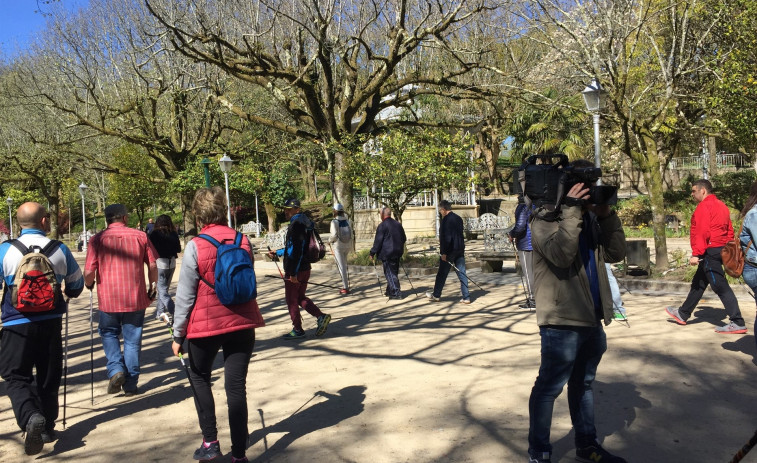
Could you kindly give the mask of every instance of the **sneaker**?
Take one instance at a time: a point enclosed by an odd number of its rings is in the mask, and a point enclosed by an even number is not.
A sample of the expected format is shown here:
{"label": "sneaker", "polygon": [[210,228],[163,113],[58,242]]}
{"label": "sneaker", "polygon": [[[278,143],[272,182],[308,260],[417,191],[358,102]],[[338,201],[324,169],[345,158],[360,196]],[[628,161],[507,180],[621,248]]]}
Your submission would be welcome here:
{"label": "sneaker", "polygon": [[325,333],[328,326],[331,320],[331,316],[329,314],[325,314],[317,318],[317,325],[316,336],[321,336]]}
{"label": "sneaker", "polygon": [[551,456],[549,452],[541,452],[538,456],[534,456],[529,453],[529,458],[528,462],[531,463],[551,463]]}
{"label": "sneaker", "polygon": [[595,444],[587,447],[576,449],[576,460],[580,462],[589,463],[628,463],[625,459],[611,454],[599,445],[596,442]]}
{"label": "sneaker", "polygon": [[42,430],[41,436],[43,443],[46,444],[52,443],[57,440],[57,433],[52,429],[47,429],[43,431]]}
{"label": "sneaker", "polygon": [[349,294],[349,290],[347,289],[340,289],[339,293],[342,295],[345,295]]}
{"label": "sneaker", "polygon": [[680,325],[687,325],[686,320],[683,319],[680,314],[678,308],[671,306],[669,306],[665,308],[665,310],[668,315],[673,318],[676,323]]}
{"label": "sneaker", "polygon": [[246,458],[248,457],[236,458],[232,456],[231,462],[234,463],[247,463],[250,461]]}
{"label": "sneaker", "polygon": [[203,441],[200,447],[194,452],[193,459],[201,461],[210,461],[223,455],[220,449],[220,445],[218,441],[213,442],[208,445]]}
{"label": "sneaker", "polygon": [[425,294],[428,299],[433,302],[439,302],[441,298],[433,296],[433,292],[429,291],[425,293]]}
{"label": "sneaker", "polygon": [[34,412],[30,417],[26,425],[24,443],[25,453],[28,455],[34,455],[40,453],[43,447],[43,443],[42,434],[45,429],[46,420],[42,414],[38,412]]}
{"label": "sneaker", "polygon": [[157,320],[164,323],[169,326],[173,326],[173,318],[171,314],[167,312],[162,312],[157,318]]}
{"label": "sneaker", "polygon": [[297,339],[305,337],[305,332],[304,330],[300,331],[295,330],[297,329],[292,329],[290,332],[284,335],[283,336],[284,339]]}
{"label": "sneaker", "polygon": [[728,323],[730,324],[714,329],[716,333],[727,334],[744,334],[748,332],[746,326],[740,326],[733,322]]}
{"label": "sneaker", "polygon": [[466,299],[464,298],[459,301],[459,302],[463,304],[471,304],[471,303],[470,299]]}
{"label": "sneaker", "polygon": [[110,376],[107,392],[109,394],[116,394],[120,392],[122,386],[126,380],[125,376],[123,372],[118,372],[111,377]]}
{"label": "sneaker", "polygon": [[614,310],[614,312],[613,316],[614,320],[623,321],[625,321],[628,317],[627,313],[623,311],[618,310]]}

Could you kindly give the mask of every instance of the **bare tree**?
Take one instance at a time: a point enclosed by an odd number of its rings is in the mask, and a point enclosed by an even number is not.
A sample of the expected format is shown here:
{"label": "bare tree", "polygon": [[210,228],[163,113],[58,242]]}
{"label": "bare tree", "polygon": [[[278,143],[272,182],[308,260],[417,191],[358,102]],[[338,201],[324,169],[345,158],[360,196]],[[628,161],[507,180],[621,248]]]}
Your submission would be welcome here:
{"label": "bare tree", "polygon": [[504,2],[497,0],[442,0],[438,1],[378,0],[319,1],[311,0],[228,0],[222,1],[198,0],[183,6],[168,0],[146,0],[148,7],[169,33],[176,49],[192,60],[210,64],[236,78],[265,89],[286,112],[288,120],[268,117],[241,103],[230,94],[215,94],[215,100],[245,120],[269,126],[320,145],[328,161],[336,199],[350,208],[352,203],[352,183],[340,175],[350,150],[333,148],[347,135],[368,134],[391,126],[437,124],[426,122],[414,102],[425,96],[434,96],[449,102],[495,96],[496,92],[477,86],[475,75],[484,71],[482,65],[492,44],[498,40],[490,26],[504,10]]}

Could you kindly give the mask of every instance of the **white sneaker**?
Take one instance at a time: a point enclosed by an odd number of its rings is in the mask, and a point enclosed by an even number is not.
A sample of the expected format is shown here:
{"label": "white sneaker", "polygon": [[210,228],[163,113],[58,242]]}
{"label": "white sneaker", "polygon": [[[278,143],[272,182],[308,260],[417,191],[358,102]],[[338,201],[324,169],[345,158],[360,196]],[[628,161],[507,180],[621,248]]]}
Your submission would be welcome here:
{"label": "white sneaker", "polygon": [[432,291],[427,291],[425,294],[427,298],[431,301],[435,302],[439,302],[440,300],[440,298],[434,296]]}
{"label": "white sneaker", "polygon": [[463,304],[471,304],[471,303],[470,299],[461,299],[459,302]]}

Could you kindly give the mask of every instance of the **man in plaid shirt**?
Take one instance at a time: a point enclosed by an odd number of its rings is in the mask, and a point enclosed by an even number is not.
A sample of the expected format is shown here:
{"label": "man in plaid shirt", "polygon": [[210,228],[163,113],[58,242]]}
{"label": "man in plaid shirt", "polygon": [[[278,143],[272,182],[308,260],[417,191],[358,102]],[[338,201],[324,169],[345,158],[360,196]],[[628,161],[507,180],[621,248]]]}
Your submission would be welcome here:
{"label": "man in plaid shirt", "polygon": [[[156,292],[157,270],[156,261],[158,254],[145,233],[127,226],[128,215],[125,207],[119,203],[105,207],[106,229],[92,237],[88,244],[84,275],[85,285],[90,289],[98,282],[99,330],[107,360],[108,394],[115,394],[123,390],[126,395],[136,394],[140,368],[139,359],[145,310],[155,298]],[[148,268],[149,291],[145,284],[145,264]],[[122,335],[124,343],[122,354],[119,335]]]}

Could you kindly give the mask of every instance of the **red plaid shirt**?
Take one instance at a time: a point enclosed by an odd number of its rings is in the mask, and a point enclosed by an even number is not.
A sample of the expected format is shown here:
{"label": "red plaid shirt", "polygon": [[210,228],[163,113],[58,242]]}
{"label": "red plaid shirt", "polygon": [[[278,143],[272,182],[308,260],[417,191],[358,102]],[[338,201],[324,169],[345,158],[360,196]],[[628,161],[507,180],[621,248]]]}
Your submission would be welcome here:
{"label": "red plaid shirt", "polygon": [[156,266],[157,252],[145,233],[117,222],[109,225],[108,228],[92,237],[88,245],[85,268],[85,273],[96,272],[97,290],[99,310],[110,313],[133,312],[145,309],[151,302],[146,295],[145,264],[152,267]]}

